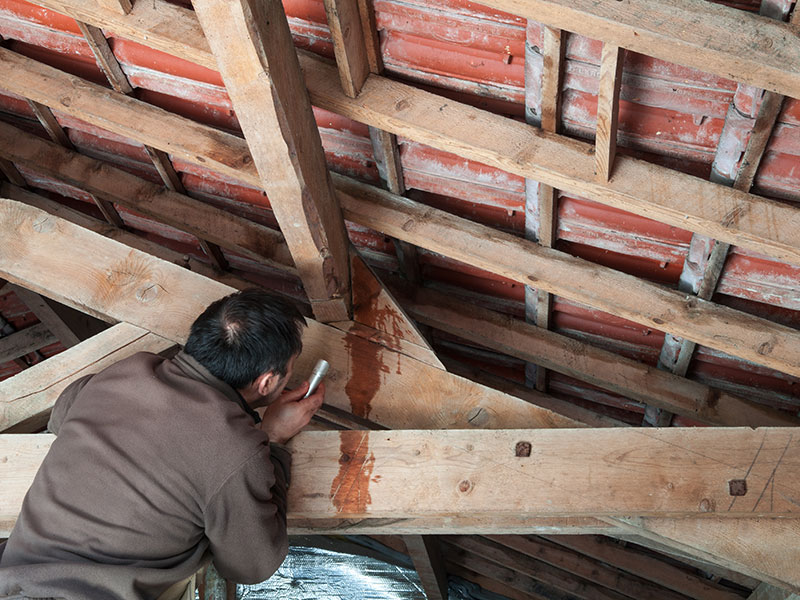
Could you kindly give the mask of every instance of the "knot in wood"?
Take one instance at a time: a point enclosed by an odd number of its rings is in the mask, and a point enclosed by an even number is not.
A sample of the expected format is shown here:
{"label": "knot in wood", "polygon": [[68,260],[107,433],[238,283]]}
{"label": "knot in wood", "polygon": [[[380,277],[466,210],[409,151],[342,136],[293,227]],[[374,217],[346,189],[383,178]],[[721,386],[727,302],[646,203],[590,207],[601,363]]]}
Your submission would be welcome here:
{"label": "knot in wood", "polygon": [[467,479],[463,480],[459,483],[458,488],[461,493],[467,493],[471,491],[474,486],[473,485],[473,484],[470,480]]}
{"label": "knot in wood", "polygon": [[700,512],[706,513],[713,512],[715,508],[713,500],[705,498],[700,501],[699,508]]}

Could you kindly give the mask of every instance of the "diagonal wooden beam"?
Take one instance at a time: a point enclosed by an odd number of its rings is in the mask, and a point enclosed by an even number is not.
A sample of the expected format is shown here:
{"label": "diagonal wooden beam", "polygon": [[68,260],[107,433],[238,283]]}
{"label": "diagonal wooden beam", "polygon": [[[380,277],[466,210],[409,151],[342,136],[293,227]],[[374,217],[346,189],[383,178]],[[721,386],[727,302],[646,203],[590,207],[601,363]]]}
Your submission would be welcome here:
{"label": "diagonal wooden beam", "polygon": [[46,325],[39,323],[25,328],[6,336],[0,337],[0,364],[10,361],[49,345],[58,341],[56,337],[52,334]]}
{"label": "diagonal wooden beam", "polygon": [[242,0],[226,2],[194,0],[194,8],[212,49],[252,154],[256,169],[291,251],[316,317],[323,321],[349,320],[350,277],[348,270],[348,240],[343,221],[327,169],[324,153],[282,5],[277,1]]}
{"label": "diagonal wooden beam", "polygon": [[11,288],[17,296],[36,316],[61,343],[67,348],[78,344],[81,340],[77,332],[64,322],[64,321],[46,301],[39,295],[19,287],[12,285]]}
{"label": "diagonal wooden beam", "polygon": [[0,430],[9,433],[35,431],[45,426],[49,417],[49,413],[58,396],[70,383],[87,374],[96,372],[139,351],[160,352],[174,345],[174,343],[133,325],[121,323],[75,346],[12,377],[0,382]]}
{"label": "diagonal wooden beam", "polygon": [[[38,210],[13,201],[0,199],[0,234],[4,242],[0,255],[0,276],[29,289],[104,319],[130,322],[179,343],[184,343],[191,323],[211,302],[232,292],[232,288],[108,239]],[[486,427],[576,427],[576,422],[453,375],[401,352],[361,337],[348,334],[310,319],[304,341],[305,351],[294,367],[296,383],[305,378],[318,358],[325,358],[332,364],[327,382],[328,401],[337,407],[391,428],[428,427],[455,428]],[[427,400],[410,405],[407,398],[418,396]],[[402,372],[403,377],[391,377],[388,373]]]}

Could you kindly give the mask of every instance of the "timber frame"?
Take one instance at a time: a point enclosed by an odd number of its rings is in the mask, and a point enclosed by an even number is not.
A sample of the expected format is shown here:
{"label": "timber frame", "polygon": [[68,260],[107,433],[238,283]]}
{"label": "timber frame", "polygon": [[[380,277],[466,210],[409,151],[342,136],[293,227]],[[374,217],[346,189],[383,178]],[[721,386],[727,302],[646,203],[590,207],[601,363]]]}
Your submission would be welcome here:
{"label": "timber frame", "polygon": [[[761,17],[699,0],[630,0],[612,5],[581,0],[484,0],[482,4],[542,23],[544,64],[539,105],[526,81],[524,123],[393,79],[385,72],[371,0],[324,0],[336,61],[294,47],[284,7],[274,0],[193,0],[194,11],[163,0],[34,0],[37,4],[75,19],[112,90],[0,46],[0,89],[23,98],[49,139],[31,133],[31,123],[16,117],[0,123],[0,237],[0,293],[13,292],[41,322],[20,330],[0,320],[0,363],[14,359],[22,372],[0,383],[0,537],[7,537],[28,487],[53,438],[40,432],[59,393],[71,381],[139,351],[163,352],[182,342],[192,319],[211,301],[250,284],[247,266],[307,304],[312,315],[296,373],[304,373],[322,355],[332,363],[327,402],[308,431],[295,438],[289,533],[373,535],[409,556],[428,598],[446,598],[447,574],[459,575],[513,598],[720,598],[791,598],[800,591],[800,442],[798,413],[686,377],[697,345],[800,379],[800,333],[797,328],[713,302],[729,251],[735,245],[788,265],[800,266],[800,208],[750,192],[785,96],[800,98],[800,10],[765,0]],[[744,157],[729,187],[618,153],[619,107],[625,56],[634,51],[764,89]],[[557,248],[559,191],[692,232],[692,247],[707,247],[699,281],[673,289],[572,256]],[[525,237],[509,234],[423,204],[407,194],[397,136],[505,171],[525,179]],[[109,32],[220,73],[245,137],[199,123],[138,99],[106,36]],[[420,288],[419,251],[432,252],[524,286],[524,321],[474,304],[455,309],[445,292]],[[657,368],[552,330],[555,296],[666,333]],[[568,31],[602,41],[595,142],[583,142],[560,132],[561,96]],[[312,106],[367,124],[382,187],[330,171]],[[190,196],[177,172],[178,160],[267,192],[274,224],[248,218]],[[73,118],[140,144],[159,175],[158,184],[80,151],[62,125]],[[426,328],[526,364],[526,388],[517,387],[433,351]],[[550,394],[555,373],[642,403],[647,430]],[[379,276],[348,236],[348,223],[374,230],[392,240],[403,281]],[[127,230],[128,211],[195,237],[204,255],[200,261]],[[38,177],[78,189],[96,205],[103,221],[36,193]],[[670,564],[594,535],[604,535],[651,547],[719,576],[715,583],[673,572]],[[44,361],[41,349],[57,341],[67,350]],[[673,428],[673,417],[715,427]],[[693,31],[698,19],[709,19],[715,27]],[[94,319],[78,326],[76,310]],[[718,580],[739,581],[738,593]]]}

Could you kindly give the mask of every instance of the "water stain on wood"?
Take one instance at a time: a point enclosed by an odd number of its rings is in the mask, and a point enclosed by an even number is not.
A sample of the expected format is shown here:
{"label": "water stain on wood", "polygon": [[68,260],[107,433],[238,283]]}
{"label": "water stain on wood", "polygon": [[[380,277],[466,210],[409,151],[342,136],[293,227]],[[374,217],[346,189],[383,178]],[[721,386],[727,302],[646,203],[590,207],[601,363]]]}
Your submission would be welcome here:
{"label": "water stain on wood", "polygon": [[349,378],[345,386],[345,392],[350,402],[352,414],[367,419],[371,411],[371,403],[382,383],[382,373],[388,373],[390,368],[383,362],[384,350],[379,345],[371,343],[357,335],[346,333],[344,343],[349,359]]}
{"label": "water stain on wood", "polygon": [[355,514],[363,514],[371,503],[369,488],[375,459],[374,454],[369,451],[369,433],[358,431],[341,431],[340,436],[340,464],[339,471],[332,483],[330,494],[330,498],[338,513]]}

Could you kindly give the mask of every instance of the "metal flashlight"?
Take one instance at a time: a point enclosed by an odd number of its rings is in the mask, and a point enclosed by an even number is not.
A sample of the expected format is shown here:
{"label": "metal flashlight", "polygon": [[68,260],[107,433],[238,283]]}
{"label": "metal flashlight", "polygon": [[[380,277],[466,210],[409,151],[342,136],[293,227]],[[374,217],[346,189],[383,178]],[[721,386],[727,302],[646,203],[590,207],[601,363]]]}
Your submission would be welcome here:
{"label": "metal flashlight", "polygon": [[312,373],[308,391],[303,398],[306,398],[313,394],[329,369],[329,364],[325,359],[320,359],[316,364]]}

